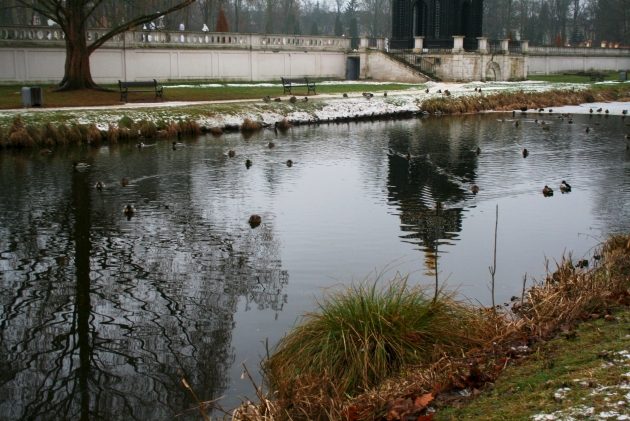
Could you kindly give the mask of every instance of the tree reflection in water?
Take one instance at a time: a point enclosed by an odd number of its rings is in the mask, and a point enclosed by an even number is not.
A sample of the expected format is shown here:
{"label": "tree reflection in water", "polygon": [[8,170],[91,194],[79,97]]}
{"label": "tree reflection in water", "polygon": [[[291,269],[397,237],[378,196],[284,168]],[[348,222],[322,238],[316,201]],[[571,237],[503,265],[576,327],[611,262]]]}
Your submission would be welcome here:
{"label": "tree reflection in water", "polygon": [[[15,166],[3,165],[3,191],[15,189],[24,200],[3,204],[1,252],[2,256],[0,343],[0,412],[5,419],[172,419],[178,413],[195,418],[198,412],[184,412],[196,404],[179,383],[183,376],[205,401],[219,398],[227,383],[226,374],[234,358],[231,346],[233,319],[240,296],[261,308],[281,309],[286,298],[282,292],[289,276],[281,267],[270,226],[254,233],[248,228],[234,234],[220,232],[194,212],[139,212],[127,222],[122,213],[125,196],[101,195],[92,188],[91,173],[61,170],[62,162],[17,161]],[[182,209],[192,209],[189,189],[182,189],[176,198]],[[50,166],[58,168],[45,173],[54,179],[45,181],[32,175]],[[156,185],[139,194],[155,195],[161,188]]]}

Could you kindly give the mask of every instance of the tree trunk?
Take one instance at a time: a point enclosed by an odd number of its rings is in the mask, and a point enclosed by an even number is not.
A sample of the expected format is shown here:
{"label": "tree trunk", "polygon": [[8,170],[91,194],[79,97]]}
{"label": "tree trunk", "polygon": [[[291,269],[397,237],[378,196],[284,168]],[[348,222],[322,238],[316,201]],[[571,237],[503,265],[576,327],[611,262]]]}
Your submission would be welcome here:
{"label": "tree trunk", "polygon": [[69,3],[67,11],[67,20],[62,27],[65,33],[66,53],[64,77],[59,86],[58,90],[91,89],[98,88],[92,79],[89,60],[91,52],[88,48],[85,28],[86,18],[82,5],[78,3]]}
{"label": "tree trunk", "polygon": [[89,60],[90,54],[87,47],[84,30],[71,35],[67,33],[66,44],[66,49],[65,72],[64,78],[60,84],[58,90],[89,89],[94,89],[98,88],[92,78]]}

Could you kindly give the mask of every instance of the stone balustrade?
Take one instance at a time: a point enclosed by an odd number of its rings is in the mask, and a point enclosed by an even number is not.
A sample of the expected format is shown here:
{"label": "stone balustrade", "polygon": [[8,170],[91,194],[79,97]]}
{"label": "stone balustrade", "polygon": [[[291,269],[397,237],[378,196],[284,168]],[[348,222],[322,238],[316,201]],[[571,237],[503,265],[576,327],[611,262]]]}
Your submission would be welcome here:
{"label": "stone balustrade", "polygon": [[[281,35],[233,33],[221,33],[186,31],[169,31],[133,30],[116,36],[104,44],[105,47],[126,48],[158,47],[197,48],[221,47],[266,50],[318,50],[345,51],[350,49],[350,39],[342,37],[321,36]],[[62,30],[58,27],[11,26],[13,27],[0,27],[0,44],[4,41],[10,41],[13,47],[17,43],[57,46],[63,44],[65,36]],[[88,29],[87,33],[88,41],[92,41],[101,37],[108,31],[104,29]]]}

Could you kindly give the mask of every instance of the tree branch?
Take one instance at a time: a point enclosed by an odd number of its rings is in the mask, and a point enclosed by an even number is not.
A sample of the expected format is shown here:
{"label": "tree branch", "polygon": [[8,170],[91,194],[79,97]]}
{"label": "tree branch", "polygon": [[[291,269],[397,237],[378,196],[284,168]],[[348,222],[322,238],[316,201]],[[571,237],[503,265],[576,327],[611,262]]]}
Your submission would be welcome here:
{"label": "tree branch", "polygon": [[162,16],[184,8],[195,2],[197,0],[185,0],[180,3],[162,12],[158,12],[151,14],[139,16],[126,23],[114,28],[96,40],[90,45],[88,47],[88,53],[90,54],[109,40],[114,37],[144,23],[149,22]]}

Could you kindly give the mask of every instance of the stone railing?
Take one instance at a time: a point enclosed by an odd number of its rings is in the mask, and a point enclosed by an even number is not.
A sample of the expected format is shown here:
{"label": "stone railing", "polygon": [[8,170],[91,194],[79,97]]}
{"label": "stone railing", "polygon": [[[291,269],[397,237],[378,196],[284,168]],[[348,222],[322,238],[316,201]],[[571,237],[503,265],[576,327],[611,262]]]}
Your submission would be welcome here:
{"label": "stone railing", "polygon": [[[118,48],[122,47],[129,48],[158,47],[162,46],[166,48],[210,48],[214,47],[265,50],[321,50],[346,51],[350,49],[350,39],[342,37],[326,36],[313,36],[228,33],[195,32],[191,31],[135,30],[126,32],[107,41],[103,46]],[[13,26],[11,27],[0,27],[0,46],[5,41],[10,41],[13,48],[21,42],[31,44],[35,43],[41,46],[53,46],[62,45],[65,37],[63,31],[58,27]],[[87,33],[88,41],[92,41],[101,37],[108,31],[104,29],[88,29]]]}
{"label": "stone railing", "polygon": [[630,49],[626,48],[606,48],[584,47],[562,47],[540,46],[529,46],[528,53],[532,55],[568,56],[591,56],[626,57],[630,56]]}

